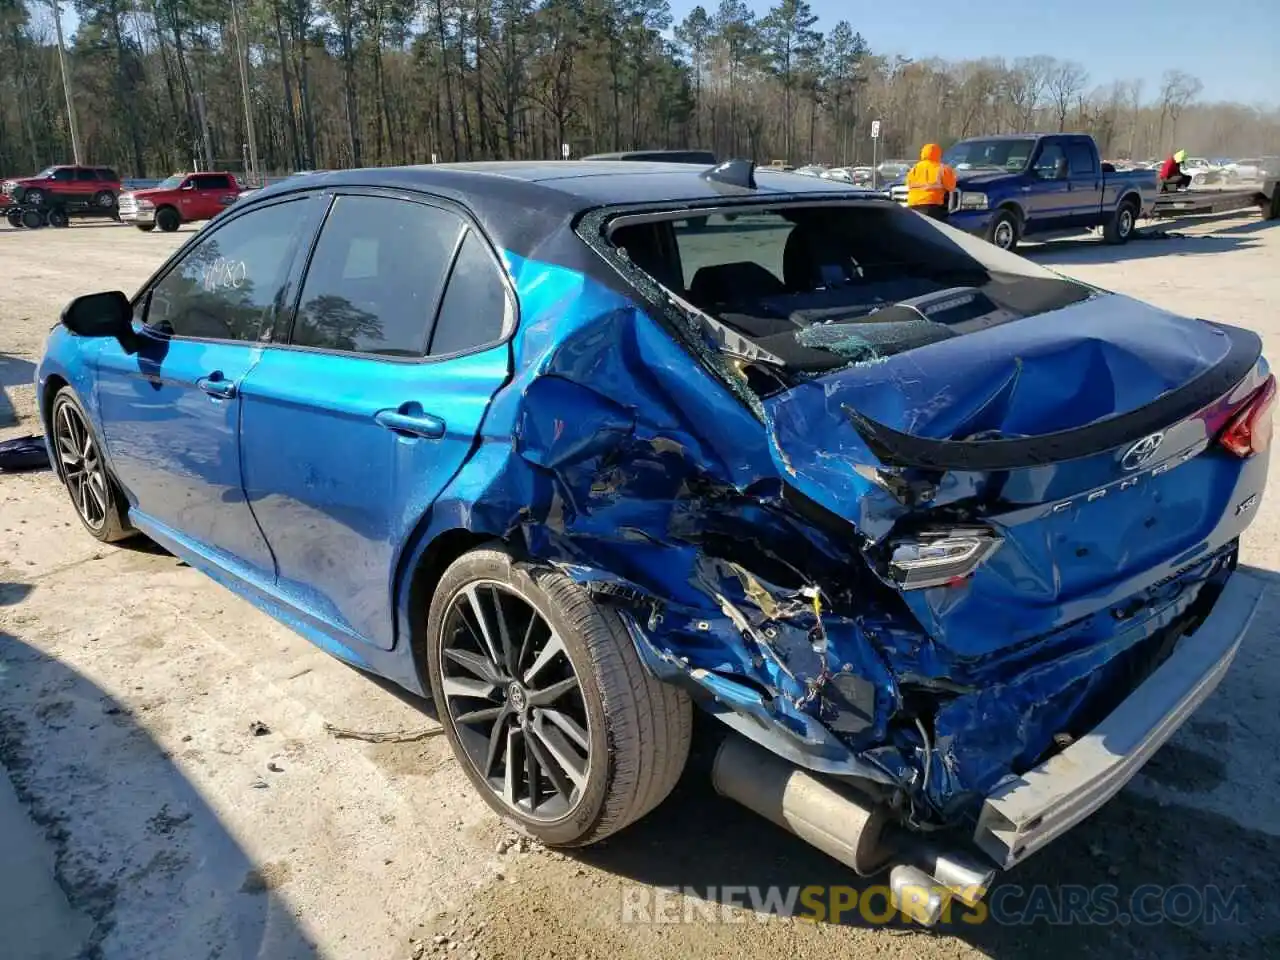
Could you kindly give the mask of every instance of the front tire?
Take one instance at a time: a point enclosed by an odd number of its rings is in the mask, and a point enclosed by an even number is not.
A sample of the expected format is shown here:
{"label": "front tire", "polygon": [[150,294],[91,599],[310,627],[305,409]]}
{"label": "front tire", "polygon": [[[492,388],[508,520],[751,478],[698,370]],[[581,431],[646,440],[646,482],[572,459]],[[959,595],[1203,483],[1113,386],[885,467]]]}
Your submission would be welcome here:
{"label": "front tire", "polygon": [[496,811],[548,845],[583,846],[607,837],[648,813],[668,795],[683,770],[690,744],[691,702],[684,692],[656,680],[642,664],[618,611],[596,603],[585,588],[547,566],[519,561],[499,545],[470,551],[447,568],[433,596],[427,623],[427,657],[431,690],[454,754],[483,799]]}
{"label": "front tire", "polygon": [[154,223],[150,224],[135,224],[136,228],[141,231],[147,233],[152,232],[155,228],[155,224]]}
{"label": "front tire", "polygon": [[22,210],[16,206],[8,209],[5,214],[6,220],[12,228],[20,228],[23,226],[22,217]]}
{"label": "front tire", "polygon": [[47,199],[46,193],[42,189],[36,188],[25,191],[23,195],[23,203],[31,206],[40,207],[46,203]]}
{"label": "front tire", "polygon": [[1104,241],[1109,244],[1118,245],[1127,243],[1132,236],[1136,225],[1137,215],[1137,206],[1130,201],[1126,201],[1118,206],[1112,218],[1104,225],[1103,232]]}
{"label": "front tire", "polygon": [[55,207],[49,210],[47,216],[48,225],[57,228],[64,228],[69,226],[69,217],[65,209]]}
{"label": "front tire", "polygon": [[989,226],[986,238],[989,242],[1003,250],[1010,252],[1015,252],[1021,236],[1021,226],[1019,218],[1011,210],[1001,210],[996,215]]}
{"label": "front tire", "polygon": [[162,232],[176,232],[181,224],[181,220],[180,216],[176,210],[170,207],[164,207],[157,211],[156,216],[156,224]]}
{"label": "front tire", "polygon": [[71,387],[62,387],[55,396],[49,420],[57,474],[67,489],[78,517],[88,532],[101,542],[108,543],[124,539],[135,533],[128,521],[125,502],[102,457],[101,451],[85,411]]}

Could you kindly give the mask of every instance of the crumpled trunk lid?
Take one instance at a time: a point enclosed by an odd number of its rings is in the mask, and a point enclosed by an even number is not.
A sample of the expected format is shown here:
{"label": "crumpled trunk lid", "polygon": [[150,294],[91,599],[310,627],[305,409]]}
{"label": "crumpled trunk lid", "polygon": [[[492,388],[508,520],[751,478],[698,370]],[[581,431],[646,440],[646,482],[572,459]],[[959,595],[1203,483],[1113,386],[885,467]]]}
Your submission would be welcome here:
{"label": "crumpled trunk lid", "polygon": [[1117,295],[1101,295],[1060,310],[981,330],[827,374],[766,401],[774,457],[788,482],[806,497],[853,524],[868,539],[867,555],[875,566],[895,539],[924,529],[980,523],[1004,541],[969,577],[950,585],[903,591],[904,600],[937,646],[938,673],[953,672],[955,662],[976,663],[1113,605],[1183,570],[1236,537],[1253,516],[1247,503],[1263,489],[1266,457],[1240,460],[1211,444],[1232,410],[1262,384],[1261,343],[1253,333],[1175,316]]}

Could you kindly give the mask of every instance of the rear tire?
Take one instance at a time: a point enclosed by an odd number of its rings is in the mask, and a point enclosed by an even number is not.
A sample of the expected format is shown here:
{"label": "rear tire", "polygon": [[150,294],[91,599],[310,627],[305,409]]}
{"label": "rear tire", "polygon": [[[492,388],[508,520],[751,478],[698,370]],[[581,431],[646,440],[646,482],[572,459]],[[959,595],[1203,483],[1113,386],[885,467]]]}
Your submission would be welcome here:
{"label": "rear tire", "polygon": [[176,210],[170,207],[164,207],[157,211],[156,216],[156,224],[162,232],[176,232],[181,224],[181,220],[180,216]]}
{"label": "rear tire", "polygon": [[69,217],[65,209],[59,208],[51,208],[47,215],[47,221],[48,225],[56,228],[64,228],[69,226]]}
{"label": "rear tire", "polygon": [[67,489],[78,518],[89,533],[101,542],[110,543],[125,539],[136,533],[128,521],[126,502],[102,457],[102,452],[87,415],[71,387],[64,387],[56,394],[50,410],[49,425],[54,466],[59,478]]}
{"label": "rear tire", "polygon": [[[427,625],[427,660],[431,691],[454,754],[472,783],[490,807],[548,845],[581,846],[594,843],[638,820],[664,800],[679,779],[689,752],[692,704],[685,692],[656,680],[642,663],[618,611],[596,603],[585,588],[547,566],[517,560],[499,544],[467,552],[446,570],[432,598]],[[489,643],[475,611],[483,609]]]}
{"label": "rear tire", "polygon": [[986,239],[991,243],[999,248],[1008,252],[1015,252],[1021,237],[1021,225],[1018,216],[1012,211],[1006,209],[998,212],[992,221],[987,231]]}
{"label": "rear tire", "polygon": [[20,228],[23,226],[22,217],[22,210],[16,206],[7,210],[5,214],[6,220],[12,228]]}
{"label": "rear tire", "polygon": [[1134,233],[1138,214],[1137,206],[1130,200],[1126,200],[1118,206],[1111,219],[1104,225],[1103,232],[1104,241],[1109,244],[1118,245],[1127,243]]}
{"label": "rear tire", "polygon": [[44,226],[45,221],[43,211],[37,208],[29,208],[21,212],[22,225],[26,228],[31,229],[36,229]]}
{"label": "rear tire", "polygon": [[108,190],[104,190],[94,194],[93,201],[94,206],[105,210],[113,208],[116,204],[116,199],[115,194]]}

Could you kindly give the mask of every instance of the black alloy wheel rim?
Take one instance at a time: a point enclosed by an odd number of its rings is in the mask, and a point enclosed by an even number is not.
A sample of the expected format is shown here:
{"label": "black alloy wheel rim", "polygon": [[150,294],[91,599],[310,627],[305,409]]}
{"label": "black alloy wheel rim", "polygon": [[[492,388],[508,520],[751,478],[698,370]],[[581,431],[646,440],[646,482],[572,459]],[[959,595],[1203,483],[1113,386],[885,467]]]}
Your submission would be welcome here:
{"label": "black alloy wheel rim", "polygon": [[55,416],[55,445],[63,477],[77,511],[84,522],[93,530],[100,530],[106,522],[109,501],[106,474],[94,439],[83,418],[71,403],[65,402],[59,406]]}
{"label": "black alloy wheel rim", "polygon": [[504,806],[523,817],[544,822],[560,821],[574,811],[586,788],[591,766],[591,725],[579,681],[562,639],[528,599],[510,586],[492,581],[473,581],[454,596],[443,618],[440,662],[441,686],[448,714],[466,760]]}

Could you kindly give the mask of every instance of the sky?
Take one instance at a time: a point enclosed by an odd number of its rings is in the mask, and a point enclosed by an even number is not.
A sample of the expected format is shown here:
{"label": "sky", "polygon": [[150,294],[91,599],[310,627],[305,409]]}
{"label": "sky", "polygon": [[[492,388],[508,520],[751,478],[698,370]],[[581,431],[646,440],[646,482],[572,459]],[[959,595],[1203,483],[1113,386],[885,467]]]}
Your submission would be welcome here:
{"label": "sky", "polygon": [[[1280,0],[1018,0],[1012,3],[909,3],[809,0],[814,13],[820,17],[817,29],[826,31],[843,18],[864,36],[873,52],[924,58],[968,59],[989,56],[1015,57],[1042,54],[1082,63],[1090,74],[1090,86],[1106,85],[1115,80],[1143,79],[1145,100],[1157,97],[1162,73],[1171,68],[1183,69],[1203,81],[1202,100],[1234,100],[1250,104],[1280,105]],[[669,0],[677,23],[699,2],[713,15],[719,0]],[[746,0],[762,16],[771,4],[766,0]],[[922,30],[914,20],[936,21],[936,29]]]}

